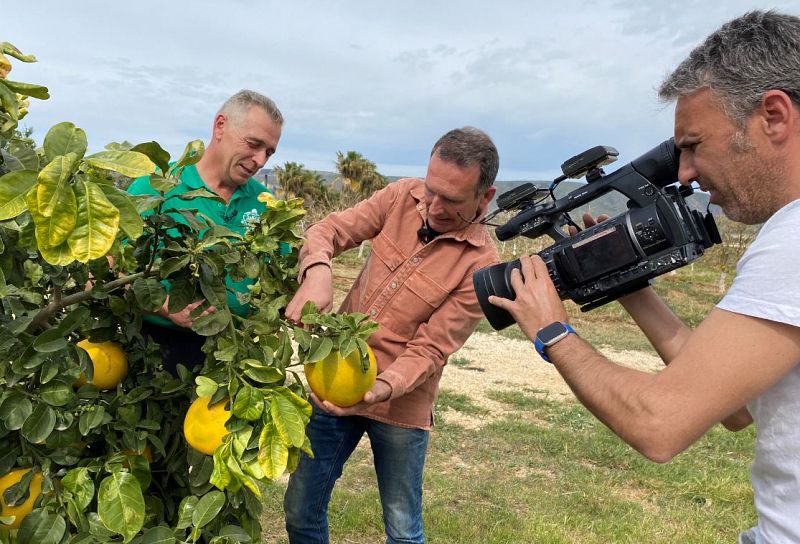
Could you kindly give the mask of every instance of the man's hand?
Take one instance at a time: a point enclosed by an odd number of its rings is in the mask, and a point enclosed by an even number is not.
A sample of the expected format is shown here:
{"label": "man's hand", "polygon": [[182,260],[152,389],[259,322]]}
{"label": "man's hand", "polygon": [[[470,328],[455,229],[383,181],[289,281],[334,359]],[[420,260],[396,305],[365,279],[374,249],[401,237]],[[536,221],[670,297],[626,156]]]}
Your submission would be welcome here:
{"label": "man's hand", "polygon": [[[589,212],[585,212],[582,217],[584,224],[584,228],[589,228],[610,218],[609,216],[604,214],[598,215],[597,218],[593,217]],[[573,236],[577,234],[578,230],[575,226],[569,225],[568,230],[570,235]]]}
{"label": "man's hand", "polygon": [[300,323],[302,309],[306,302],[310,301],[314,302],[319,313],[324,313],[332,310],[333,300],[332,271],[328,265],[322,264],[318,264],[307,269],[302,283],[295,295],[286,307],[285,316],[290,322]]}
{"label": "man's hand", "polygon": [[487,299],[490,303],[507,311],[512,315],[522,330],[531,340],[535,340],[538,330],[556,321],[567,322],[566,310],[553,284],[544,261],[537,255],[520,257],[521,270],[515,268],[511,274],[510,283],[517,297],[513,301],[493,295]]}
{"label": "man's hand", "polygon": [[181,311],[171,314],[168,312],[169,298],[168,296],[166,300],[156,315],[167,318],[168,319],[177,325],[186,328],[191,328],[191,327],[195,318],[216,312],[216,308],[211,306],[203,311],[199,316],[191,317],[190,313],[205,301],[197,301],[188,305]]}
{"label": "man's hand", "polygon": [[371,390],[366,393],[362,401],[352,406],[346,407],[341,407],[333,404],[328,401],[321,401],[315,394],[311,394],[312,399],[317,406],[332,415],[339,416],[344,416],[355,415],[368,406],[374,404],[388,400],[391,395],[392,389],[388,383],[380,379],[377,379]]}

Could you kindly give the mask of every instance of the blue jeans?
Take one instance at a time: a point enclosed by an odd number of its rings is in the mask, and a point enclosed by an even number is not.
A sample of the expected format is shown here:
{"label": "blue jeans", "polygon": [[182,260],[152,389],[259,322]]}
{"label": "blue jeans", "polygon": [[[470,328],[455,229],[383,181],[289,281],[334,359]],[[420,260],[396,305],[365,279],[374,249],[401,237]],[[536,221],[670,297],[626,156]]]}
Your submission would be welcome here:
{"label": "blue jeans", "polygon": [[365,432],[369,437],[379,489],[388,544],[425,542],[422,521],[422,478],[429,433],[424,430],[398,427],[358,416],[341,417],[331,416],[315,407],[307,431],[315,457],[312,459],[302,453],[297,469],[290,477],[284,500],[287,533],[291,544],[325,544],[329,543],[328,528],[328,505],[335,482],[341,476],[343,467]]}

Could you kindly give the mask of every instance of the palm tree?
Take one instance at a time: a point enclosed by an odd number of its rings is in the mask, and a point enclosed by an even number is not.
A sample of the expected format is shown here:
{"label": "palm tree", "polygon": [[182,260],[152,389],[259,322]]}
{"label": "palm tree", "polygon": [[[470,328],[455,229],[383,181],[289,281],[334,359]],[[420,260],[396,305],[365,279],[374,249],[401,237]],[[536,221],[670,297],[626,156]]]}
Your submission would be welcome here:
{"label": "palm tree", "polygon": [[386,178],[377,171],[377,166],[359,153],[355,151],[349,151],[345,154],[338,150],[337,157],[336,167],[340,176],[343,187],[360,198],[365,198],[369,196],[374,192],[386,186]]}

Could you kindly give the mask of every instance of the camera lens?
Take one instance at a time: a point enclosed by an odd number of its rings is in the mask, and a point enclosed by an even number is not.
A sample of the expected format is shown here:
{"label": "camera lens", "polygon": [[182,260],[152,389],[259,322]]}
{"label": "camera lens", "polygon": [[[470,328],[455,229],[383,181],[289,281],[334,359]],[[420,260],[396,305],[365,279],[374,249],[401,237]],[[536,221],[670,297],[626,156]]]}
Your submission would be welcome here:
{"label": "camera lens", "polygon": [[515,268],[521,268],[519,259],[505,263],[501,263],[476,271],[473,275],[473,282],[476,294],[482,310],[490,324],[496,330],[504,329],[515,322],[514,318],[506,311],[489,303],[488,296],[493,295],[514,300],[516,295],[510,284],[510,273]]}

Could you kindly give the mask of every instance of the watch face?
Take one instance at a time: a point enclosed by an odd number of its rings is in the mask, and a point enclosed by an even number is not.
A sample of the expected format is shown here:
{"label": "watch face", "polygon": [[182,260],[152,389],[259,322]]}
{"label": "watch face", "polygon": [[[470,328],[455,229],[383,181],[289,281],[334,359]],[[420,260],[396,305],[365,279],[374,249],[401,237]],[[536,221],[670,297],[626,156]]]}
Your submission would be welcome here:
{"label": "watch face", "polygon": [[569,333],[562,322],[555,322],[539,330],[537,337],[545,346],[549,346]]}

